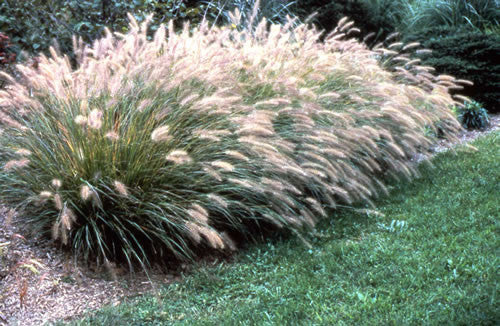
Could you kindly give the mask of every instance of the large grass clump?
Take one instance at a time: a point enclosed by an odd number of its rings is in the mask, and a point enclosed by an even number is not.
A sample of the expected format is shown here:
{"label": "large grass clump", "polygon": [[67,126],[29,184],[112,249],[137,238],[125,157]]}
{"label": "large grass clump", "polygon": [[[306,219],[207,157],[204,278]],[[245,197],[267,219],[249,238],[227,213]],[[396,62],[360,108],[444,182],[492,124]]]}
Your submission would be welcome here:
{"label": "large grass clump", "polygon": [[471,146],[458,146],[456,150],[438,154],[433,160],[434,167],[425,165],[420,167],[421,178],[411,183],[404,182],[394,185],[393,195],[378,201],[376,214],[369,212],[370,218],[356,210],[346,209],[338,212],[336,221],[323,221],[316,227],[321,237],[310,238],[315,248],[307,249],[296,239],[283,239],[256,246],[239,255],[232,263],[197,264],[196,272],[191,273],[178,282],[167,284],[158,292],[125,300],[121,305],[109,305],[97,312],[90,312],[84,319],[55,325],[336,325],[496,325],[499,318],[498,269],[500,259],[498,194],[500,190],[500,130],[476,140]]}
{"label": "large grass clump", "polygon": [[20,80],[10,79],[10,85],[0,93],[0,118],[3,132],[0,138],[0,199],[21,212],[22,219],[35,235],[52,237],[81,257],[99,262],[122,261],[143,266],[174,257],[185,259],[210,250],[235,250],[235,239],[250,239],[260,232],[275,228],[298,233],[311,228],[327,209],[356,202],[371,203],[370,199],[385,190],[383,183],[389,177],[413,177],[416,173],[410,158],[429,147],[436,132],[450,138],[460,127],[449,108],[456,103],[447,92],[457,81],[451,76],[432,76],[431,68],[406,62],[392,72],[383,69],[378,59],[389,50],[372,51],[345,36],[354,31],[345,19],[323,42],[319,42],[320,33],[306,25],[269,25],[264,21],[254,28],[239,22],[227,27],[210,27],[205,23],[193,29],[186,25],[182,32],[176,33],[172,25],[160,27],[151,41],[146,36],[147,22],[140,25],[131,17],[129,33],[108,33],[90,47],[74,39],[77,67],[73,69],[68,58],[51,49],[51,57],[39,56],[37,65],[19,65]]}

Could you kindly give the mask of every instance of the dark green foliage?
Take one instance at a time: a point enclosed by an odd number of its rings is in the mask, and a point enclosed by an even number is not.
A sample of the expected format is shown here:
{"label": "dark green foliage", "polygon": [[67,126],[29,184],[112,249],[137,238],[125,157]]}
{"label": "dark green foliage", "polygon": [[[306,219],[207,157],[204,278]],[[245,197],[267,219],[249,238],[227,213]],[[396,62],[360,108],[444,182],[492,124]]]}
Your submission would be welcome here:
{"label": "dark green foliage", "polygon": [[500,36],[492,33],[488,34],[464,28],[458,30],[452,27],[433,27],[408,36],[404,40],[408,42],[420,41],[423,47],[433,50],[432,54],[422,57],[423,64],[433,66],[438,73],[453,75],[458,78],[470,80],[475,85],[467,86],[458,92],[484,104],[485,108],[491,113],[500,112],[499,100],[500,96],[500,65],[498,65],[498,57],[500,53]]}
{"label": "dark green foliage", "polygon": [[458,118],[462,124],[464,128],[471,129],[482,129],[486,128],[489,124],[489,117],[487,112],[480,103],[473,101],[467,103],[461,108],[457,108]]}
{"label": "dark green foliage", "polygon": [[72,56],[72,34],[83,38],[84,42],[88,43],[102,36],[104,28],[108,27],[115,31],[126,32],[128,23],[127,15],[130,11],[139,22],[144,21],[148,14],[153,13],[154,17],[150,27],[151,31],[156,30],[160,24],[175,18],[179,23],[188,19],[195,23],[202,19],[204,7],[195,1],[165,0],[132,1],[114,0],[91,0],[77,1],[55,0],[51,1],[35,0],[3,0],[0,4],[0,30],[11,38],[15,52],[27,51],[28,53],[47,52],[50,46],[56,41],[61,52]]}

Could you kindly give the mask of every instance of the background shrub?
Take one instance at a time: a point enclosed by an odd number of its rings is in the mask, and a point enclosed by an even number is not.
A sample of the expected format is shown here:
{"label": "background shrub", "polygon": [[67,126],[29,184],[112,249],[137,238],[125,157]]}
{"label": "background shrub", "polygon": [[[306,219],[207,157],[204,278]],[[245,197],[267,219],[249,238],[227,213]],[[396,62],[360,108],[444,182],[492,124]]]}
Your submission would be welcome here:
{"label": "background shrub", "polygon": [[389,34],[394,32],[403,12],[402,1],[381,0],[377,1],[349,0],[332,1],[324,0],[305,0],[299,1],[292,7],[296,15],[302,20],[304,20],[315,12],[317,13],[311,22],[327,33],[331,32],[337,25],[338,21],[344,17],[348,17],[355,22],[355,26],[360,29],[360,33],[354,36],[361,40],[370,33],[375,33],[370,37],[369,44],[374,44],[384,40]]}
{"label": "background shrub", "polygon": [[458,78],[470,80],[475,85],[465,85],[464,89],[452,91],[458,92],[484,104],[485,108],[490,112],[500,112],[500,66],[497,61],[500,50],[500,36],[492,33],[488,34],[466,28],[458,30],[453,27],[434,27],[406,37],[406,42],[421,41],[423,47],[432,50],[431,54],[422,57],[423,64],[433,66],[439,73],[452,75]]}
{"label": "background shrub", "polygon": [[[144,21],[147,15],[153,15],[148,32],[150,36],[161,24],[171,20],[175,21],[174,26],[179,27],[188,20],[192,26],[196,26],[205,18],[210,21],[220,24],[228,24],[231,20],[229,13],[238,8],[241,20],[245,22],[252,12],[256,0],[212,0],[208,1],[180,0],[159,0],[137,1],[109,0],[91,0],[75,1],[57,0],[53,1],[33,0],[22,1],[12,0],[5,0],[0,5],[0,31],[11,37],[14,51],[19,54],[23,51],[33,54],[40,52],[47,54],[50,46],[57,45],[59,51],[69,55],[74,60],[74,55],[72,51],[72,34],[81,37],[85,43],[89,43],[102,36],[105,27],[118,32],[126,32],[128,27],[126,15],[130,13],[140,22]],[[286,15],[293,15],[289,9],[296,1],[271,0],[263,1],[257,12],[256,23],[265,17],[271,22],[282,23],[286,21]]]}
{"label": "background shrub", "polygon": [[348,20],[341,21],[336,33],[321,43],[319,33],[305,25],[268,25],[264,21],[254,28],[208,27],[207,23],[191,30],[187,27],[177,34],[172,21],[166,30],[162,25],[150,39],[146,22],[139,25],[133,16],[125,34],[108,34],[90,46],[78,41],[74,52],[77,65],[71,65],[68,58],[51,49],[51,56],[39,55],[37,66],[19,65],[20,80],[5,75],[11,84],[0,93],[0,199],[23,212],[22,220],[34,235],[51,237],[79,256],[103,262],[110,260],[145,266],[154,261],[164,262],[173,257],[185,259],[214,250],[234,250],[234,235],[251,240],[267,229],[299,233],[314,227],[317,220],[337,205],[372,204],[371,199],[385,190],[385,178],[410,178],[417,173],[411,159],[418,153],[427,150],[434,141],[424,133],[439,127],[444,137],[453,137],[460,127],[449,108],[456,103],[446,91],[453,81],[441,84],[442,77],[434,77],[428,68],[415,66],[391,72],[383,69],[374,52],[352,39],[345,39],[351,25]]}
{"label": "background shrub", "polygon": [[56,44],[60,52],[67,54],[74,58],[72,51],[72,36],[75,35],[82,38],[84,42],[89,43],[103,35],[104,28],[107,27],[114,31],[126,32],[128,27],[127,15],[130,11],[139,22],[144,21],[148,14],[153,14],[153,18],[149,27],[151,32],[155,31],[160,24],[172,19],[177,20],[177,26],[181,26],[183,21],[190,20],[194,25],[200,22],[204,15],[205,6],[196,1],[166,0],[133,1],[113,0],[87,0],[77,1],[55,0],[51,1],[37,0],[18,1],[14,0],[5,0],[0,3],[0,30],[11,38],[14,51],[19,54],[22,50],[32,54],[40,52],[47,54],[50,46]]}

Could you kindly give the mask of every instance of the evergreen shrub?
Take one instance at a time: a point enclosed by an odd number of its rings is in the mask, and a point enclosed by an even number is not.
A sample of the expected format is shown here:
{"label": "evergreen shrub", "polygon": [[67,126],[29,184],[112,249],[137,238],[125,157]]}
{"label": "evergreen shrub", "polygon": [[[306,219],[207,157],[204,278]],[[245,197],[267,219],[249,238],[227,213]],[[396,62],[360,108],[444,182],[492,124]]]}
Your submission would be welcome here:
{"label": "evergreen shrub", "polygon": [[461,79],[466,79],[472,81],[474,85],[465,85],[463,90],[455,90],[451,92],[462,94],[482,103],[490,113],[500,112],[500,66],[497,61],[500,51],[500,35],[492,33],[484,33],[466,28],[458,29],[450,27],[433,27],[421,31],[416,34],[409,35],[404,39],[408,42],[419,41],[423,47],[432,50],[432,53],[421,57],[423,64],[434,67],[438,73],[451,75]]}
{"label": "evergreen shrub", "polygon": [[319,0],[305,0],[296,2],[298,3],[292,7],[295,14],[303,20],[315,12],[316,14],[311,22],[315,24],[320,30],[325,30],[326,34],[334,30],[337,24],[342,18],[347,17],[353,21],[360,31],[352,36],[362,39],[369,34],[374,33],[367,41],[368,44],[373,45],[384,40],[389,34],[393,33],[404,11],[403,5],[403,1],[383,0],[376,1],[354,0],[343,0],[337,1]]}

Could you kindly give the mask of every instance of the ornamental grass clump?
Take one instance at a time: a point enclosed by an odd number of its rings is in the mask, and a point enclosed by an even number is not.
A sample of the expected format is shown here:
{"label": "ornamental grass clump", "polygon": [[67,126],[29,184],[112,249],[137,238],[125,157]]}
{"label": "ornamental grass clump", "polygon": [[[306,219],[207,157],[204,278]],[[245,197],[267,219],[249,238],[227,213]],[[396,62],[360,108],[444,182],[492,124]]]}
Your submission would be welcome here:
{"label": "ornamental grass clump", "polygon": [[346,19],[321,43],[319,31],[308,25],[270,25],[265,21],[247,28],[239,21],[228,27],[210,27],[205,23],[176,33],[171,25],[159,28],[151,41],[146,36],[147,22],[140,25],[130,16],[130,30],[127,34],[111,33],[89,46],[74,38],[77,67],[73,69],[68,59],[52,49],[52,57],[39,56],[37,67],[19,64],[20,80],[9,77],[10,85],[0,93],[0,125],[3,130],[0,141],[0,199],[22,212],[22,220],[34,235],[49,236],[81,257],[99,262],[120,261],[143,266],[173,258],[188,259],[212,250],[235,250],[235,234],[241,239],[250,239],[258,232],[273,228],[300,233],[314,227],[317,221],[338,204],[367,203],[385,189],[386,176],[411,178],[417,173],[410,160],[416,153],[426,151],[432,143],[426,132],[438,125],[445,137],[452,137],[460,127],[448,107],[456,103],[446,90],[457,82],[450,77],[434,77],[430,68],[408,63],[391,72],[382,68],[382,50],[372,51],[346,36],[355,31]]}

